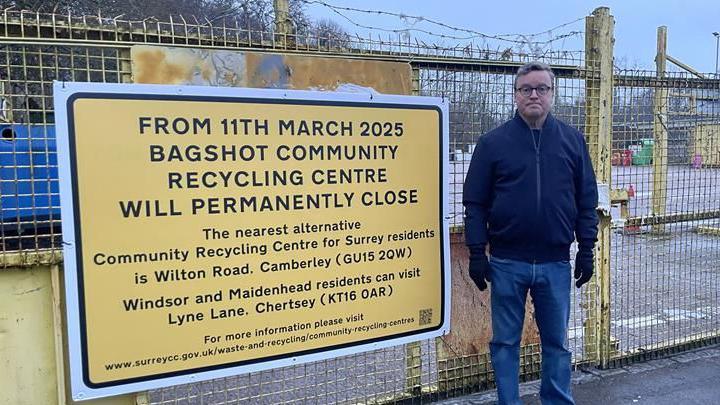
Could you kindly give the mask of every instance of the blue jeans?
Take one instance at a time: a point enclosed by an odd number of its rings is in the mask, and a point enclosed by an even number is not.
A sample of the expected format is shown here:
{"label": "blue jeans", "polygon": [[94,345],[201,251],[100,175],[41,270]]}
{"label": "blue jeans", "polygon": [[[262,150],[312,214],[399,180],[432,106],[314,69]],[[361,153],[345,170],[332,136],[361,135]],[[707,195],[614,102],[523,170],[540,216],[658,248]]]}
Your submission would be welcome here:
{"label": "blue jeans", "polygon": [[532,263],[491,257],[490,262],[492,324],[493,336],[489,346],[495,375],[499,405],[512,405],[521,404],[519,396],[519,358],[521,337],[525,312],[526,297],[529,290],[534,305],[536,321],[540,335],[542,350],[542,363],[540,397],[542,404],[575,404],[570,391],[571,379],[571,353],[566,346],[566,337],[569,319],[570,305],[571,271],[569,262]]}

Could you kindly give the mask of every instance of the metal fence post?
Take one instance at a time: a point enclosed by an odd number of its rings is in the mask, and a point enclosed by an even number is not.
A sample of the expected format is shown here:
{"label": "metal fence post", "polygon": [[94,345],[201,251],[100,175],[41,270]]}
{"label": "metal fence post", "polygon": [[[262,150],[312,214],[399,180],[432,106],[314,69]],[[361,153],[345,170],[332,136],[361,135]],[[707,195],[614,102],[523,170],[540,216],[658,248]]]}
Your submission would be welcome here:
{"label": "metal fence post", "polygon": [[[412,342],[405,345],[405,366],[406,370],[405,385],[405,392],[413,397],[421,396],[422,383],[421,378],[423,364],[421,355],[422,349],[420,342]],[[415,67],[411,67],[411,89],[412,95],[420,95],[420,90],[419,69]]]}
{"label": "metal fence post", "polygon": [[420,88],[420,69],[411,65],[411,87],[412,95],[417,96],[421,95]]}
{"label": "metal fence post", "polygon": [[[591,16],[586,19],[586,113],[585,132],[598,183],[610,189],[611,181],[611,164],[613,73],[614,20],[606,6],[594,10]],[[607,366],[611,351],[610,320],[610,213],[600,213],[600,220],[596,258],[596,271],[597,289],[586,288],[587,318],[585,322],[585,353],[598,353],[597,358],[602,368]]]}
{"label": "metal fence post", "polygon": [[[668,118],[667,104],[668,96],[668,88],[661,87],[654,89],[653,106],[653,135],[654,139],[653,150],[653,163],[652,214],[661,216],[666,213],[668,162],[668,130],[667,126]],[[657,32],[656,74],[658,79],[665,78],[667,55],[667,26],[659,26]],[[652,233],[659,234],[664,233],[665,224],[653,224]]]}
{"label": "metal fence post", "polygon": [[131,52],[130,48],[126,48],[119,51],[121,83],[133,83],[132,72]]}

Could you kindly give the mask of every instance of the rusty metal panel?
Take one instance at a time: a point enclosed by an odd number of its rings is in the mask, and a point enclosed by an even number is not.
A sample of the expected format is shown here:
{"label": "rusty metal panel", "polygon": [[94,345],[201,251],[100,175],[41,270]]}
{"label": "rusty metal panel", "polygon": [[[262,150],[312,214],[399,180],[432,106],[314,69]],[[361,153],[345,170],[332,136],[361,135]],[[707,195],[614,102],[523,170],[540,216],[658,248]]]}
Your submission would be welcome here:
{"label": "rusty metal panel", "polygon": [[[451,234],[452,302],[451,324],[452,328],[450,334],[444,337],[445,342],[452,350],[454,356],[460,356],[486,352],[492,335],[490,305],[490,289],[480,292],[468,275],[469,254],[461,234]],[[528,300],[526,307],[526,314],[521,345],[539,344],[539,335],[535,322],[533,304]]]}
{"label": "rusty metal panel", "polygon": [[241,52],[184,48],[174,48],[154,46],[136,45],[131,48],[132,76],[134,83],[174,84],[247,87],[245,54]]}
{"label": "rusty metal panel", "polygon": [[330,91],[341,89],[345,86],[352,85],[371,88],[380,93],[407,95],[411,94],[411,70],[409,64],[400,62],[391,62],[368,60],[332,58],[295,55],[285,55],[254,53],[246,53],[249,87],[264,87],[296,89],[306,89]]}
{"label": "rusty metal panel", "polygon": [[[452,289],[451,332],[442,338],[437,346],[438,390],[445,393],[460,392],[477,388],[487,388],[492,375],[488,345],[492,337],[490,301],[490,289],[480,292],[468,275],[469,253],[464,241],[462,233],[453,233],[451,237],[451,271]],[[539,378],[539,334],[534,317],[534,308],[529,298],[526,304],[525,318],[521,341],[521,379]]]}
{"label": "rusty metal panel", "polygon": [[248,52],[136,45],[131,48],[133,81],[137,83],[178,84],[241,87],[295,89],[331,91],[342,90],[354,90],[358,87],[370,89],[380,93],[391,94],[411,94],[411,69],[408,63],[296,55],[286,55],[275,53]]}

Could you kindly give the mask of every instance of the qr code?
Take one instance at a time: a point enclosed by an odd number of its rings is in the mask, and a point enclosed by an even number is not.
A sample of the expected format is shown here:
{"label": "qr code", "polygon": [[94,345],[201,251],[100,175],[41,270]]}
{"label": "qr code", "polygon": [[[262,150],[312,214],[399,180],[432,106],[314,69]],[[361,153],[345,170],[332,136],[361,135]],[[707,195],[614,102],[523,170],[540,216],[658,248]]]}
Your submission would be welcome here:
{"label": "qr code", "polygon": [[419,324],[420,326],[430,324],[432,321],[432,309],[423,309],[419,311]]}

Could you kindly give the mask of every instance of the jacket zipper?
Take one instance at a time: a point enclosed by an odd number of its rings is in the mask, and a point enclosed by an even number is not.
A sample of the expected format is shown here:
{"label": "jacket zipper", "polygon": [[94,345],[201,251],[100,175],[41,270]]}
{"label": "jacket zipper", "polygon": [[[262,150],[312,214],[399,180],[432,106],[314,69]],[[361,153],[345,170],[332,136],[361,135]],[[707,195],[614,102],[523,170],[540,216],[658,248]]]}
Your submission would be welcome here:
{"label": "jacket zipper", "polygon": [[542,191],[541,185],[540,166],[540,145],[542,137],[542,128],[539,130],[537,142],[535,141],[535,137],[532,129],[530,129],[531,137],[535,148],[536,164],[536,186],[537,191],[536,196],[536,214],[539,218],[540,212],[541,199]]}
{"label": "jacket zipper", "polygon": [[[535,141],[535,137],[532,129],[530,129],[533,144],[535,148],[536,164],[536,191],[537,189],[536,198],[536,223],[540,224],[541,206],[541,200],[542,190],[541,186],[540,165],[540,147],[542,136],[542,128],[540,128],[538,134],[537,142]],[[535,247],[535,251],[533,255],[533,277],[534,275],[535,265],[535,260],[537,252],[536,245]]]}
{"label": "jacket zipper", "polygon": [[[537,187],[536,200],[536,219],[539,224],[542,189],[541,187],[540,164],[540,149],[542,138],[542,126],[539,130],[537,142],[535,141],[535,137],[532,128],[526,122],[525,125],[529,130],[532,142],[535,150],[536,164],[536,183]],[[533,261],[533,265],[536,261],[537,247],[534,245]]]}

